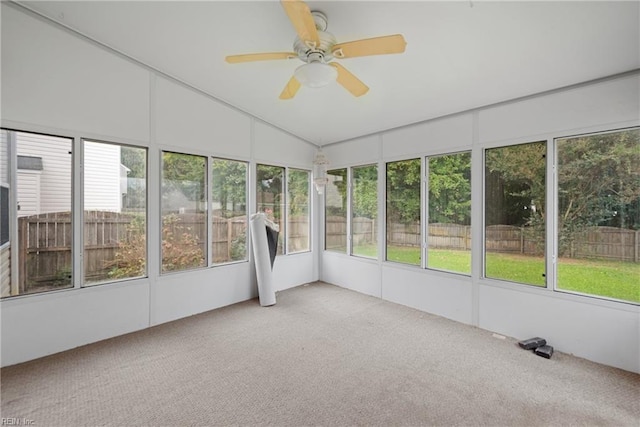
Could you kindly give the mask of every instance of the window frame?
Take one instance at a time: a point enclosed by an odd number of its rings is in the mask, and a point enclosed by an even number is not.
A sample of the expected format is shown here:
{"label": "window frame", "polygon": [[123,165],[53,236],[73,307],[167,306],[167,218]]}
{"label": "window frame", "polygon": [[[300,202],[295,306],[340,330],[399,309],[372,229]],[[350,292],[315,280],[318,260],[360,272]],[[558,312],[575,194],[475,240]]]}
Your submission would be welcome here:
{"label": "window frame", "polygon": [[[159,210],[158,233],[160,249],[159,252],[159,263],[158,274],[162,276],[206,269],[211,267],[211,228],[210,224],[212,219],[211,208],[211,198],[209,194],[211,181],[211,156],[204,154],[197,154],[189,152],[175,151],[177,150],[160,148],[159,153]],[[204,159],[205,163],[204,171],[205,175],[204,180],[204,196],[203,207],[205,216],[204,219],[204,225],[206,228],[204,247],[204,265],[175,270],[164,270],[163,261],[163,216],[164,218],[162,199],[164,177],[163,173],[164,165],[164,153],[170,153],[189,156],[200,157]]]}
{"label": "window frame", "polygon": [[[348,167],[347,207],[347,255],[361,259],[378,261],[381,257],[380,250],[380,236],[377,235],[379,226],[381,219],[379,218],[380,202],[381,196],[386,198],[386,194],[381,195],[379,189],[380,183],[380,164],[376,162],[355,165]],[[376,171],[376,213],[375,226],[372,231],[376,236],[376,240],[375,244],[376,252],[376,256],[368,256],[356,254],[354,252],[353,226],[354,198],[355,185],[354,180],[354,170],[369,167],[375,167]],[[386,216],[382,220],[386,222]],[[385,168],[385,178],[386,176],[386,166]],[[384,229],[386,233],[386,223]]]}
{"label": "window frame", "polygon": [[145,146],[140,146],[131,144],[100,140],[100,139],[83,137],[79,139],[79,150],[81,158],[80,183],[78,189],[80,193],[79,197],[78,220],[81,226],[80,241],[80,247],[84,259],[85,254],[86,244],[84,237],[85,221],[85,167],[86,163],[85,156],[85,143],[95,143],[138,149],[144,151],[145,169],[145,206],[144,210],[145,222],[144,231],[145,229],[145,266],[143,275],[121,278],[104,280],[96,282],[87,283],[85,267],[83,261],[80,271],[80,288],[93,287],[107,284],[133,280],[144,279],[149,277],[149,225],[149,148]]}
{"label": "window frame", "polygon": [[[312,197],[314,190],[312,184],[313,181],[312,176],[312,171],[304,168],[289,167],[285,167],[285,208],[286,214],[285,218],[287,222],[285,237],[286,243],[285,248],[286,250],[285,255],[292,255],[312,252],[313,239],[312,238],[312,217],[311,213],[313,208]],[[290,230],[289,223],[289,205],[290,207],[289,198],[290,194],[289,183],[289,178],[291,170],[301,172],[306,172],[307,176],[307,219],[308,217],[307,234],[308,244],[306,249],[295,251],[291,251],[289,247]]]}
{"label": "window frame", "polygon": [[[344,200],[345,204],[345,251],[340,251],[327,248],[327,203],[328,189],[325,189],[323,196],[323,232],[323,252],[328,252],[332,253],[349,255],[350,251],[349,241],[350,243],[350,225],[351,221],[349,220],[350,212],[350,179],[349,181],[350,173],[350,167],[341,167],[339,168],[331,169],[327,171],[327,175],[337,176],[335,174],[331,174],[330,172],[337,171],[344,171],[344,176],[346,188],[345,195],[346,200]],[[327,184],[327,188],[332,185],[331,181]]]}
{"label": "window frame", "polygon": [[[547,188],[547,220],[551,222],[552,226],[547,232],[547,250],[552,254],[547,266],[547,288],[556,294],[586,298],[598,301],[605,301],[617,304],[624,304],[639,307],[640,302],[593,294],[560,288],[558,284],[558,269],[560,262],[559,249],[559,222],[558,218],[560,205],[559,195],[560,191],[559,174],[560,169],[558,151],[559,141],[617,133],[636,130],[640,132],[640,124],[616,128],[608,128],[598,130],[579,132],[562,136],[558,135],[549,137],[547,157],[548,161],[548,170],[550,184]],[[640,230],[636,230],[636,239],[640,234]]]}
{"label": "window frame", "polygon": [[[461,150],[427,155],[422,157],[423,182],[424,186],[423,192],[424,198],[422,205],[423,213],[422,227],[423,239],[423,247],[421,268],[427,270],[469,277],[473,276],[473,265],[474,261],[473,248],[474,231],[473,222],[473,193],[472,189],[473,177],[473,151],[471,148],[467,150]],[[470,264],[470,269],[469,273],[438,268],[429,267],[429,254],[430,248],[429,244],[430,204],[430,159],[462,154],[468,154],[470,167],[469,171],[470,205],[469,209],[471,245],[469,250]],[[484,192],[484,184],[483,186],[483,194]],[[484,232],[483,234],[483,242],[484,240]]]}
{"label": "window frame", "polygon": [[214,187],[213,180],[213,166],[215,161],[227,161],[241,163],[245,165],[245,247],[245,256],[243,260],[234,260],[218,263],[213,262],[213,226],[209,226],[209,240],[208,244],[210,247],[209,253],[210,253],[208,266],[213,268],[228,265],[249,262],[250,256],[249,236],[250,232],[250,228],[249,224],[250,218],[250,178],[251,162],[244,160],[240,160],[215,156],[209,156],[210,171],[209,174],[209,190],[207,193],[209,199],[207,203],[208,210],[211,214],[210,223],[212,223],[213,217],[213,211],[212,206],[214,201],[213,194]]}
{"label": "window frame", "polygon": [[[423,224],[424,220],[423,194],[424,190],[424,155],[419,157],[396,160],[384,161],[384,241],[382,259],[383,262],[389,262],[397,265],[416,268],[423,268],[424,260],[424,251],[425,245],[424,228]],[[388,199],[389,193],[388,169],[390,164],[412,161],[418,161],[420,164],[418,194],[420,198],[419,209],[419,235],[418,240],[419,244],[418,248],[420,256],[420,263],[414,264],[398,261],[388,259],[388,249],[389,245],[388,238],[388,225],[389,203]]]}

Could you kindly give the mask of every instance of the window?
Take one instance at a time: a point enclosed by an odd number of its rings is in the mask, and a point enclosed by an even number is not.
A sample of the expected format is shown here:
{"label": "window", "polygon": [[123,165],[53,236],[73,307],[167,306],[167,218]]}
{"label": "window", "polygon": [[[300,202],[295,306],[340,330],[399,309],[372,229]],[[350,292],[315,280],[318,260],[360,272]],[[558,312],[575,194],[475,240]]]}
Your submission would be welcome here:
{"label": "window", "polygon": [[352,254],[359,256],[377,258],[377,216],[378,202],[377,179],[377,165],[360,166],[352,168],[352,213],[351,222]]}
{"label": "window", "polygon": [[92,141],[84,141],[84,225],[83,229],[84,251],[84,285],[93,284],[115,279],[122,279],[146,276],[146,244],[146,149]]}
{"label": "window", "polygon": [[545,162],[546,146],[545,141],[490,149],[485,150],[485,277],[545,287],[545,213],[546,191],[545,182],[546,166]]}
{"label": "window", "polygon": [[451,154],[428,158],[428,241],[427,268],[442,270],[466,274],[471,274],[471,229],[470,225],[471,209],[471,152]]}
{"label": "window", "polygon": [[387,163],[386,168],[386,260],[414,265],[421,265],[421,249],[422,245],[421,232],[421,160],[417,159],[407,160]]}
{"label": "window", "polygon": [[347,247],[347,169],[336,169],[327,171],[328,182],[325,189],[325,250],[346,253]]}
{"label": "window", "polygon": [[287,191],[287,253],[310,251],[310,223],[309,206],[310,196],[309,192],[310,188],[310,175],[309,171],[296,169],[288,169]]}
{"label": "window", "polygon": [[[2,144],[3,185],[6,189],[8,199],[9,181],[13,172],[16,180],[15,223],[11,222],[9,207],[6,213],[9,230],[17,226],[17,240],[3,246],[2,257],[3,266],[2,281],[2,296],[22,295],[63,289],[73,287],[72,276],[72,217],[71,213],[72,201],[72,139],[31,133],[3,131]],[[8,259],[9,252],[18,257],[18,271],[13,271],[10,276],[4,266],[9,264]],[[14,164],[8,155],[12,150],[12,139],[15,144]],[[11,171],[11,164],[16,165],[16,171]]]}
{"label": "window", "polygon": [[256,174],[257,210],[266,214],[267,218],[275,223],[279,225],[279,230],[277,254],[281,255],[285,253],[284,242],[284,236],[286,231],[284,227],[285,195],[284,189],[285,179],[285,168],[282,167],[259,164],[256,167]]}
{"label": "window", "polygon": [[162,226],[162,261],[161,272],[167,272],[185,270],[206,266],[207,262],[206,244],[207,238],[206,203],[206,181],[207,161],[206,157],[170,152],[162,152],[161,204]]}
{"label": "window", "polygon": [[558,207],[557,212],[558,234],[557,289],[633,302],[640,302],[640,263],[638,251],[640,231],[640,128],[566,138],[556,140]]}
{"label": "window", "polygon": [[213,158],[212,163],[212,206],[213,212],[212,227],[213,235],[212,248],[213,264],[217,264],[247,260],[247,163],[244,162]]}

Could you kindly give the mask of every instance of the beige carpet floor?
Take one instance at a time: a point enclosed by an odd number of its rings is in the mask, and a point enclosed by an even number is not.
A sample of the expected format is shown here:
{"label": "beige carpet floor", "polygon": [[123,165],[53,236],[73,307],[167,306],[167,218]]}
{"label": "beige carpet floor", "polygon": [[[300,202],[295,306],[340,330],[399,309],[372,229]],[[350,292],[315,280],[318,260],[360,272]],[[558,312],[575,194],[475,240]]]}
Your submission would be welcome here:
{"label": "beige carpet floor", "polygon": [[499,339],[482,330],[323,283],[315,283],[280,292],[276,307],[262,308],[256,299],[0,370],[2,423],[16,419],[37,426],[192,426],[261,425],[288,426],[318,425],[333,426],[361,425],[382,426],[465,425],[506,426],[581,425],[638,426],[640,422],[640,376],[558,352],[549,361],[519,348],[514,338]]}

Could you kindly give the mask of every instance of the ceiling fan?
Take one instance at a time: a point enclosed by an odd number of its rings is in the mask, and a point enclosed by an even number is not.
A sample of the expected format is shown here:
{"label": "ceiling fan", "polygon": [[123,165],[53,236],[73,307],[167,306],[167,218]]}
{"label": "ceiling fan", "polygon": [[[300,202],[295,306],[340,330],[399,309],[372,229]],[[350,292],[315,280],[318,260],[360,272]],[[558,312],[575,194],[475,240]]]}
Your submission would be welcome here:
{"label": "ceiling fan", "polygon": [[310,10],[307,4],[300,0],[281,0],[282,5],[297,33],[293,46],[294,52],[275,52],[232,55],[225,58],[228,63],[240,63],[244,62],[298,58],[306,63],[297,68],[280,95],[280,99],[292,99],[303,84],[309,87],[322,87],[335,80],[347,90],[356,97],[361,96],[368,92],[369,88],[354,75],[341,65],[331,60],[374,55],[401,53],[405,51],[406,42],[403,36],[399,34],[365,39],[342,43],[337,43],[336,38],[330,33],[326,31],[327,25],[327,18],[323,13]]}

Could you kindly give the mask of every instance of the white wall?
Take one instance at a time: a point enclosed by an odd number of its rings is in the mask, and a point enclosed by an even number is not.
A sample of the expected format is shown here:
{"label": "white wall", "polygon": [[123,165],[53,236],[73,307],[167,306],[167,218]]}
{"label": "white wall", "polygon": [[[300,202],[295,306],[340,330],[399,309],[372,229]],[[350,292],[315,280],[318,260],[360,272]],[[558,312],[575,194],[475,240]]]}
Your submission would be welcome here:
{"label": "white wall", "polygon": [[[0,301],[1,339],[1,365],[6,366],[253,298],[258,295],[251,261],[164,275],[159,274],[160,151],[164,149],[248,161],[256,160],[282,165],[311,169],[314,147],[280,130],[265,124],[218,101],[94,44],[43,20],[3,2],[1,6],[2,56],[2,126],[13,129],[141,146],[149,148],[149,249],[148,278],[4,299]],[[280,290],[317,280],[317,258],[310,252],[277,257],[274,268],[276,289]],[[254,185],[250,183],[250,204],[254,203]]]}
{"label": "white wall", "polygon": [[[371,162],[384,162],[472,149],[473,164],[472,179],[473,267],[471,276],[457,275],[379,261],[364,260],[331,252],[321,253],[321,277],[328,282],[485,329],[520,339],[536,336],[545,337],[556,350],[634,372],[640,372],[640,306],[613,302],[590,297],[558,293],[551,290],[481,278],[482,227],[474,226],[482,223],[482,149],[486,147],[541,140],[590,132],[638,125],[640,121],[640,76],[635,74],[542,95],[384,132],[380,134],[329,146],[324,149],[333,167],[342,167]],[[382,139],[382,149],[377,142]]]}

